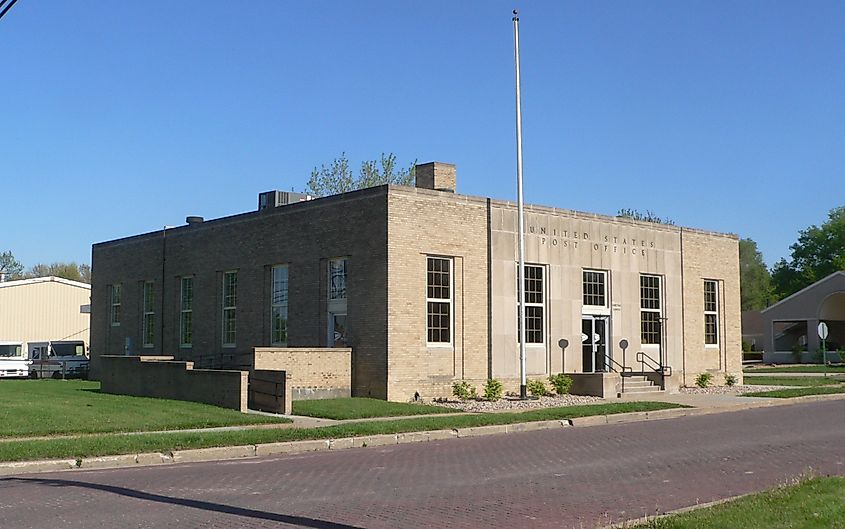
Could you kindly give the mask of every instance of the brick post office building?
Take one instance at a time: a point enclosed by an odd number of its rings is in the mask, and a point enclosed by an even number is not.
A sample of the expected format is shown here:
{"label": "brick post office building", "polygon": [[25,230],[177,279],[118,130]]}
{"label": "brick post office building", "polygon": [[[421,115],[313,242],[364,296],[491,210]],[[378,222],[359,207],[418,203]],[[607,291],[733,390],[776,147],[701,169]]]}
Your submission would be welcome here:
{"label": "brick post office building", "polygon": [[[195,362],[198,367],[227,367],[232,357],[265,346],[307,347],[344,345],[352,348],[351,393],[400,401],[449,395],[453,381],[468,380],[478,385],[493,376],[514,390],[518,384],[517,211],[515,203],[455,194],[455,165],[432,163],[417,166],[416,187],[383,186],[274,207],[280,193],[264,194],[258,211],[203,222],[195,217],[188,225],[97,244],[93,247],[91,351],[95,374],[99,354],[165,354]],[[729,373],[741,378],[740,313],[738,243],[737,236],[546,207],[526,206],[526,330],[527,372],[533,379],[561,372],[576,374],[576,390],[604,396],[619,390],[622,372],[634,371],[669,389],[691,384],[699,373],[711,371],[717,384]]]}

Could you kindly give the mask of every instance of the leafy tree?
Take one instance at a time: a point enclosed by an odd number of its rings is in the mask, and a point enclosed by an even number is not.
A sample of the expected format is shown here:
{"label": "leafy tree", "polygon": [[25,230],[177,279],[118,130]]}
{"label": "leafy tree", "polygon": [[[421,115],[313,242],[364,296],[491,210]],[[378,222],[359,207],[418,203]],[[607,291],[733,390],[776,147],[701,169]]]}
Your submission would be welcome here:
{"label": "leafy tree", "polygon": [[771,275],[763,260],[762,254],[757,247],[757,243],[749,238],[740,240],[739,246],[740,275],[741,295],[741,307],[742,311],[751,310],[761,310],[767,306],[771,299]]}
{"label": "leafy tree", "polygon": [[776,296],[781,299],[819,280],[836,271],[845,270],[845,205],[829,211],[828,219],[820,226],[813,225],[800,232],[797,242],[790,246],[791,260],[780,259],[774,266],[772,272],[772,280]]}
{"label": "leafy tree", "polygon": [[18,261],[17,261],[11,251],[6,251],[1,253],[0,254],[0,273],[5,274],[7,280],[20,279],[24,266]]}
{"label": "leafy tree", "polygon": [[49,264],[40,263],[31,267],[24,275],[27,278],[54,276],[81,282],[90,283],[90,266],[85,264],[79,265],[74,262],[56,262]]}
{"label": "leafy tree", "polygon": [[629,208],[622,208],[617,213],[617,217],[624,218],[628,218],[635,220],[656,223],[660,224],[675,225],[674,221],[668,218],[661,218],[653,212],[649,210],[642,212],[638,210]]}
{"label": "leafy tree", "polygon": [[381,154],[380,159],[363,161],[356,177],[352,172],[346,154],[342,153],[340,157],[334,159],[328,166],[323,165],[319,168],[314,168],[307,184],[306,193],[315,197],[321,197],[385,184],[406,185],[414,185],[414,168],[416,161],[407,168],[397,168],[395,154]]}

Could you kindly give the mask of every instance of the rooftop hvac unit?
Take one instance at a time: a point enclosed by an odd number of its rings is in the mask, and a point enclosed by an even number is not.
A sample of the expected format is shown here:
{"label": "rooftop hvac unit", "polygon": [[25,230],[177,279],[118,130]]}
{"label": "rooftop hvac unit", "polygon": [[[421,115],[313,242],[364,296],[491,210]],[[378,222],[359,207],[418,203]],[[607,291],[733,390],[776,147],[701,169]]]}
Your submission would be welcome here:
{"label": "rooftop hvac unit", "polygon": [[309,195],[301,193],[280,191],[268,191],[259,194],[259,199],[258,210],[260,211],[274,208],[294,203],[307,201],[313,198]]}

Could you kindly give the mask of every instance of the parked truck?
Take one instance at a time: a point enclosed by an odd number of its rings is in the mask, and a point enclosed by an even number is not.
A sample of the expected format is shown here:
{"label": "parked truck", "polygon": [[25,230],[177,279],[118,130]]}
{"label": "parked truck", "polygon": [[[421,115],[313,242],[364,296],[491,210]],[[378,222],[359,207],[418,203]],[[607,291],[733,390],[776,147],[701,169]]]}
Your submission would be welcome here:
{"label": "parked truck", "polygon": [[29,373],[28,361],[25,354],[24,344],[21,342],[0,341],[0,378],[15,377],[27,377]]}
{"label": "parked truck", "polygon": [[89,369],[89,359],[85,341],[62,341],[32,342],[28,343],[29,371],[29,377],[34,379],[41,378],[52,378],[56,379],[69,378],[87,378]]}

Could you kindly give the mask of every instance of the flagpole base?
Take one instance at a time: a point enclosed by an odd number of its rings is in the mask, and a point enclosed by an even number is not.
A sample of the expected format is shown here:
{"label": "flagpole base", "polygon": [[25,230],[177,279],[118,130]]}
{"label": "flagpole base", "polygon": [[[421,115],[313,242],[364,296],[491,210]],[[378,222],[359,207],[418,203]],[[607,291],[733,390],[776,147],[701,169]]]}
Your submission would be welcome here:
{"label": "flagpole base", "polygon": [[528,398],[527,393],[527,386],[525,385],[520,385],[520,399],[525,400]]}

